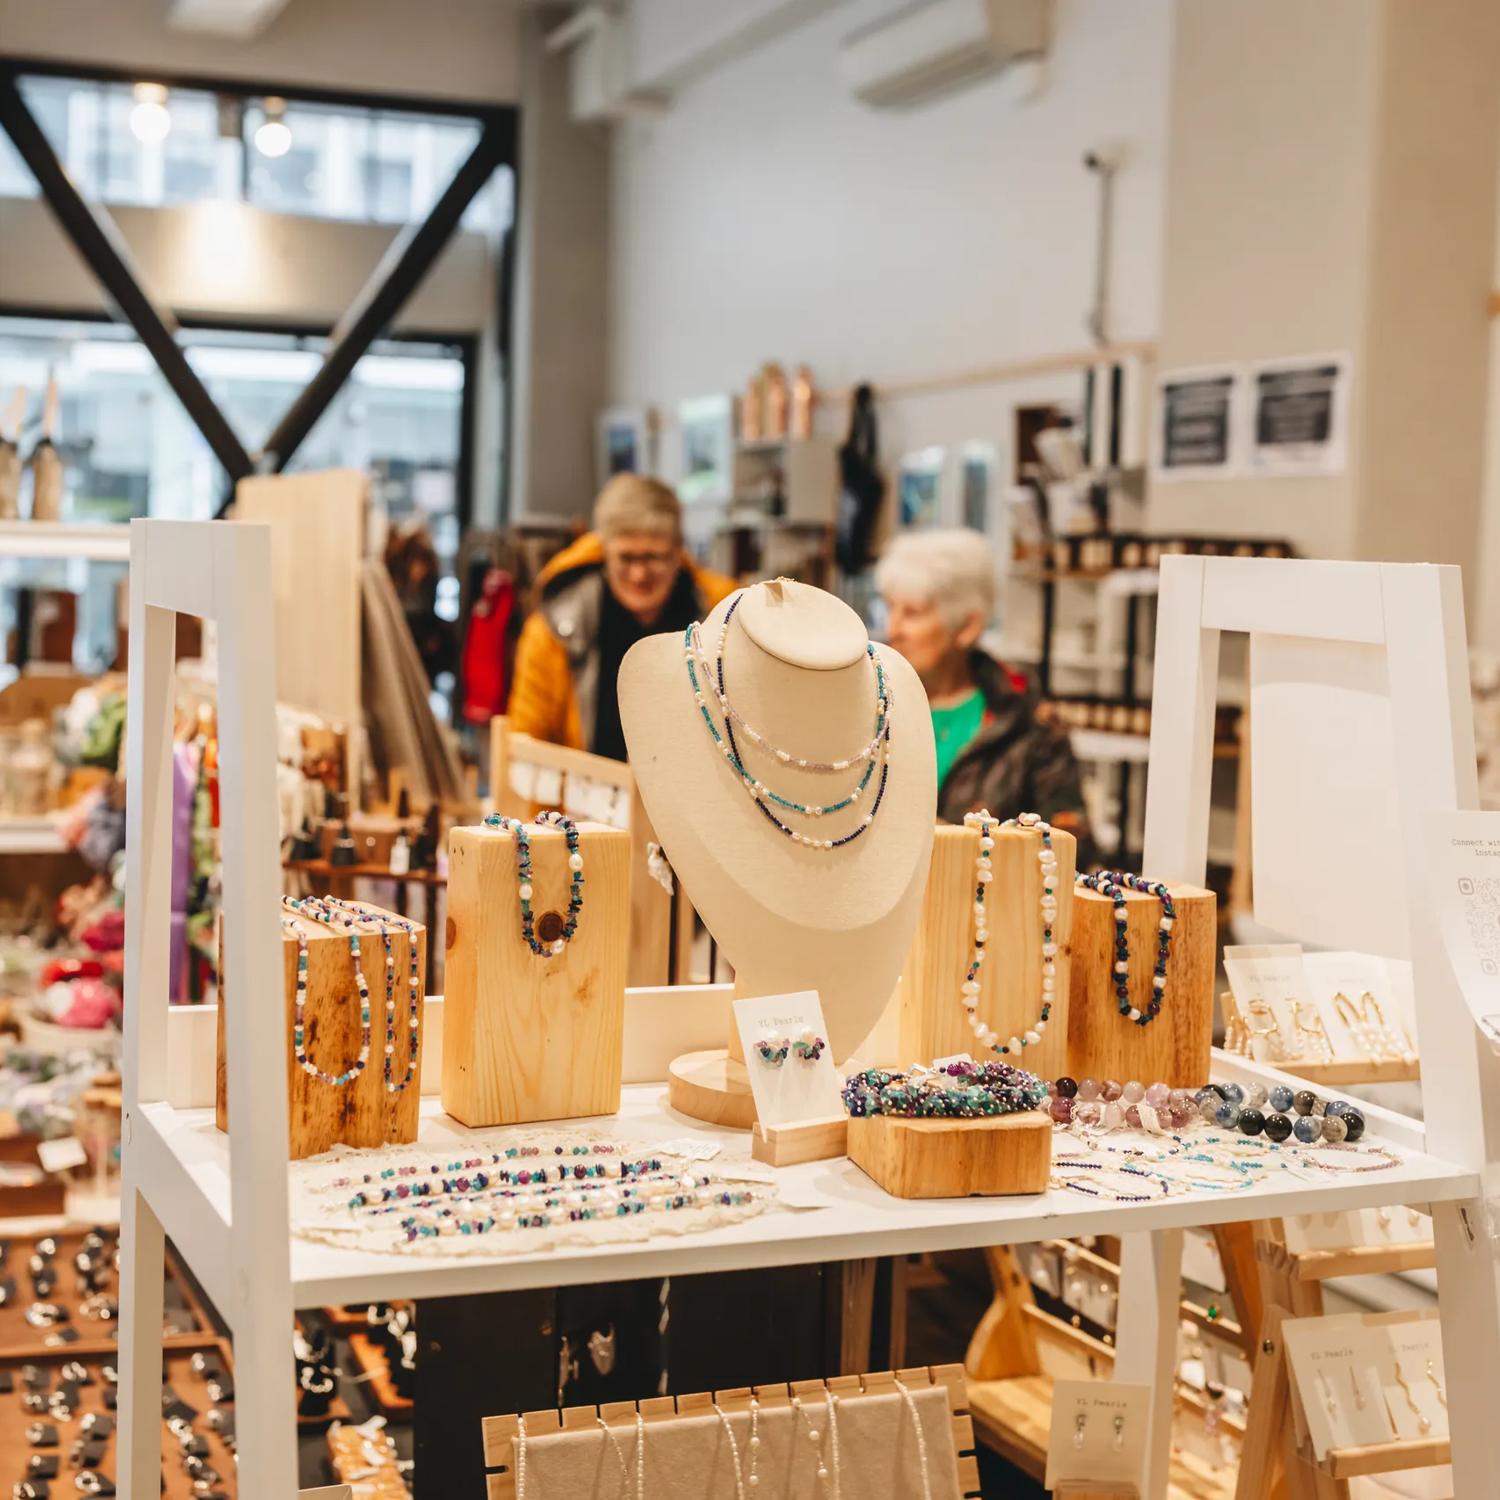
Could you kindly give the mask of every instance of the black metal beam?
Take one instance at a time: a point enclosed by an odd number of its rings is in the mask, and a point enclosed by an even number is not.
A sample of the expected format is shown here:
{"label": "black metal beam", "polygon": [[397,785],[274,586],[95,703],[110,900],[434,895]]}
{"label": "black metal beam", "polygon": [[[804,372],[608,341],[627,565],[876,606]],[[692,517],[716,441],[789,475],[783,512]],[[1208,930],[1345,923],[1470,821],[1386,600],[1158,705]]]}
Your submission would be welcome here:
{"label": "black metal beam", "polygon": [[0,122],[37,182],[42,196],[71,243],[154,359],[166,381],[233,480],[253,473],[253,461],[197,376],[175,339],[176,323],[170,311],[156,306],[132,265],[128,248],[109,215],[83,199],[23,99],[14,73],[0,73]]}
{"label": "black metal beam", "polygon": [[387,329],[450,240],[470,204],[497,168],[511,157],[516,130],[513,116],[491,118],[485,125],[474,148],[423,222],[409,226],[396,237],[363,289],[334,330],[322,365],[266,440],[259,457],[262,470],[281,471],[331,403],[373,341]]}

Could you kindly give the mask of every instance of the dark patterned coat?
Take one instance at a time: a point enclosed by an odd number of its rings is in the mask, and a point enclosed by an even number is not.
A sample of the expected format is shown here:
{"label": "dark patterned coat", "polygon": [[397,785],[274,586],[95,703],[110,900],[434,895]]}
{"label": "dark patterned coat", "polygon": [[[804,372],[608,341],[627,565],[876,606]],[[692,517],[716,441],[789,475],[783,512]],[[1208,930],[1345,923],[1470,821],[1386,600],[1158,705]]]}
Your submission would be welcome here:
{"label": "dark patterned coat", "polygon": [[966,813],[985,809],[1001,820],[1028,810],[1079,838],[1079,869],[1086,868],[1092,848],[1079,771],[1066,731],[1037,721],[1037,697],[1032,689],[1017,690],[1002,663],[978,648],[970,656],[973,678],[986,699],[986,714],[978,734],[958,756],[939,790],[938,809],[941,820],[960,823]]}

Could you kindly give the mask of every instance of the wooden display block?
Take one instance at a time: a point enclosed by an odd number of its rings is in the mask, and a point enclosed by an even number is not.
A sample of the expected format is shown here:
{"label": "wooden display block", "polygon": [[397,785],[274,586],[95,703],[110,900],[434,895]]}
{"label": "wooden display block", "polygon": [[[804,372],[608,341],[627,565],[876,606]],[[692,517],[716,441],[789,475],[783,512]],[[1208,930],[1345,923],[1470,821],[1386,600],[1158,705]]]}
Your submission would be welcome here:
{"label": "wooden display block", "polygon": [[[1163,1007],[1156,1019],[1143,1027],[1120,1015],[1114,987],[1115,925],[1112,900],[1087,889],[1076,889],[1072,906],[1072,963],[1067,1029],[1066,1071],[1071,1077],[1162,1082],[1172,1087],[1198,1087],[1209,1080],[1217,948],[1215,893],[1192,885],[1169,886],[1177,917],[1172,930]],[[1162,905],[1155,897],[1126,892],[1127,930],[1130,953],[1129,992],[1132,1005],[1144,1010],[1150,999]]]}
{"label": "wooden display block", "polygon": [[1046,1190],[1050,1174],[1053,1126],[1050,1118],[1039,1110],[984,1119],[958,1120],[875,1115],[848,1120],[847,1155],[890,1195],[902,1198],[935,1198],[1039,1193]]}
{"label": "wooden display block", "polygon": [[[295,1160],[317,1155],[339,1145],[364,1148],[416,1140],[420,1098],[420,1070],[400,1093],[388,1093],[385,1082],[386,974],[384,942],[377,931],[361,930],[361,966],[369,993],[371,1048],[367,1065],[358,1078],[338,1088],[306,1072],[296,1059],[293,1041],[296,1001],[298,943],[295,934],[283,932],[283,1019],[288,1081],[290,1158]],[[300,929],[307,937],[308,971],[305,1010],[305,1049],[314,1065],[335,1076],[351,1066],[360,1053],[362,1028],[359,1000],[347,934],[299,917]],[[390,916],[396,1024],[395,1051],[391,1058],[391,1076],[398,1082],[406,1075],[413,1035],[408,1024],[408,979],[414,941],[419,987],[417,1040],[420,1052],[426,966],[426,930],[418,923],[413,933],[393,925],[402,919],[377,907],[364,907],[373,919]],[[216,1123],[220,1131],[228,1132],[228,1085],[225,1055],[225,1007],[236,999],[221,990],[218,1024]]]}
{"label": "wooden display block", "polygon": [[668,1098],[671,1108],[691,1118],[728,1128],[750,1130],[756,1122],[757,1112],[744,1061],[732,1055],[728,1049],[711,1049],[679,1055],[669,1062]]}
{"label": "wooden display block", "polygon": [[763,1126],[758,1120],[753,1127],[751,1154],[755,1160],[777,1167],[784,1167],[812,1161],[836,1158],[846,1155],[848,1117],[842,1114],[832,1118],[802,1121],[781,1126]]}
{"label": "wooden display block", "polygon": [[[620,1107],[625,979],[629,947],[629,833],[594,823],[580,823],[579,848],[584,864],[584,902],[575,934],[560,955],[537,956],[522,938],[514,840],[509,830],[482,825],[452,829],[449,840],[449,903],[442,1085],[442,1106],[457,1120],[472,1127],[610,1114]],[[542,942],[563,926],[570,880],[564,833],[549,826],[530,827],[536,930]]]}
{"label": "wooden display block", "polygon": [[[965,1052],[984,1061],[994,1056],[972,1034],[960,991],[973,951],[975,878],[980,835],[976,829],[943,824],[936,831],[922,913],[899,983],[900,1062],[927,1062]],[[1040,1015],[1042,974],[1041,875],[1038,859],[1042,836],[1038,830],[995,828],[991,866],[994,875],[986,899],[989,934],[976,1015],[1008,1040],[1034,1027]],[[1064,1072],[1068,1029],[1070,948],[1076,840],[1060,830],[1051,839],[1057,856],[1056,981],[1048,1026],[1039,1045],[1027,1047],[1016,1063],[1046,1079]]]}

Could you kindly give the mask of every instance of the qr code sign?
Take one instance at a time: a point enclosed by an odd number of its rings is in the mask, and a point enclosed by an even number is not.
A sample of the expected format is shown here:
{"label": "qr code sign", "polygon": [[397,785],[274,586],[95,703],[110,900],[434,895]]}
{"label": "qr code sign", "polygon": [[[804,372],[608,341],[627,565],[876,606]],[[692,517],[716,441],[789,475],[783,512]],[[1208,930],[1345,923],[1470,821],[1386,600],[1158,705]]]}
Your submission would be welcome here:
{"label": "qr code sign", "polygon": [[1500,876],[1459,877],[1457,884],[1469,937],[1479,962],[1480,971],[1487,976],[1500,976]]}

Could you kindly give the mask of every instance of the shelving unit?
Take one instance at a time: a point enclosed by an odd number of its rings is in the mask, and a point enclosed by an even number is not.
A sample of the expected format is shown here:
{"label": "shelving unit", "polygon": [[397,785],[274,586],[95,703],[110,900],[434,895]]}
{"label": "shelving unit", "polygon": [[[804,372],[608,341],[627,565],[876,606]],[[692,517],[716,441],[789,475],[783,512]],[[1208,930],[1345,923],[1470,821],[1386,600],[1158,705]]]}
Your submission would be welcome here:
{"label": "shelving unit", "polygon": [[28,521],[0,521],[0,557],[23,559],[76,559],[95,562],[128,563],[130,556],[130,523],[83,523]]}
{"label": "shelving unit", "polygon": [[[274,733],[274,658],[265,638],[264,603],[273,588],[268,528],[140,520],[132,525],[128,870],[123,1140],[120,1497],[155,1500],[162,1249],[169,1234],[229,1324],[236,1348],[241,1493],[277,1500],[296,1495],[293,1391],[286,1377],[286,1337],[294,1308],[761,1267],[1105,1233],[1122,1237],[1117,1374],[1156,1390],[1142,1497],[1166,1495],[1183,1228],[1406,1202],[1434,1212],[1460,1493],[1489,1494],[1500,1469],[1500,1425],[1489,1420],[1486,1372],[1500,1366],[1500,1312],[1482,1194],[1485,1156],[1476,1035],[1431,934],[1421,881],[1409,881],[1423,1052],[1443,1089],[1426,1089],[1427,1127],[1371,1106],[1369,1133],[1401,1154],[1390,1170],[1308,1181],[1283,1171],[1243,1193],[1192,1193],[1143,1204],[1112,1204],[1058,1190],[1030,1197],[895,1201],[847,1162],[791,1167],[777,1178],[800,1208],[680,1237],[472,1259],[377,1255],[290,1238],[284,1035],[264,1002],[233,1006],[225,1022],[231,1132],[219,1135],[207,1110],[173,1108],[168,1067],[166,953],[174,613],[215,618],[219,636],[226,985],[245,997],[280,996]],[[1465,646],[1456,570],[1172,559],[1163,571],[1147,816],[1147,865],[1160,880],[1196,884],[1204,878],[1218,630],[1225,628],[1348,638],[1350,623],[1387,650],[1401,803],[1412,810],[1473,805],[1474,779],[1466,700],[1456,695]],[[688,1124],[665,1112],[659,1083],[625,1089],[625,1125],[744,1149],[744,1135]],[[454,1140],[465,1134],[424,1099],[420,1140]],[[1277,1082],[1277,1072],[1217,1054],[1217,1076]],[[650,1005],[634,1007],[632,1024],[663,1030]],[[1313,570],[1261,579],[1238,571],[1245,567]],[[678,996],[662,990],[663,1015]]]}
{"label": "shelving unit", "polygon": [[50,816],[28,818],[0,816],[0,856],[12,856],[66,853],[67,846],[60,833],[57,820]]}

